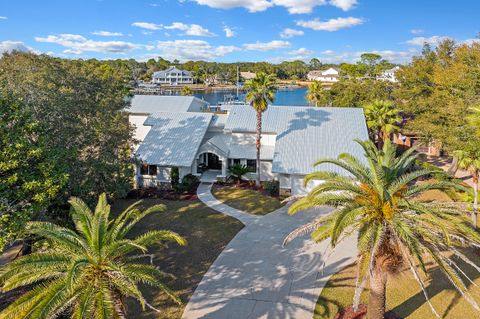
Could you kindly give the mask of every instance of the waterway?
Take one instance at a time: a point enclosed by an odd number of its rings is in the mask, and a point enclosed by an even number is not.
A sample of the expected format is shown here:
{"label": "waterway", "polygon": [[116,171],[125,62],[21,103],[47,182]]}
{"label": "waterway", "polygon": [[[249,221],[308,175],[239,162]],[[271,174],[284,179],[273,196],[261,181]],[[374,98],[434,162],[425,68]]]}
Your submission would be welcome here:
{"label": "waterway", "polygon": [[[309,106],[307,99],[306,101],[307,88],[297,88],[293,89],[279,89],[275,95],[275,99],[272,105],[291,106]],[[225,101],[225,96],[236,96],[236,90],[218,90],[216,91],[200,91],[194,92],[195,96],[208,102],[212,105],[216,105],[220,102]],[[244,93],[240,92],[239,96],[239,100],[244,100],[245,98]]]}

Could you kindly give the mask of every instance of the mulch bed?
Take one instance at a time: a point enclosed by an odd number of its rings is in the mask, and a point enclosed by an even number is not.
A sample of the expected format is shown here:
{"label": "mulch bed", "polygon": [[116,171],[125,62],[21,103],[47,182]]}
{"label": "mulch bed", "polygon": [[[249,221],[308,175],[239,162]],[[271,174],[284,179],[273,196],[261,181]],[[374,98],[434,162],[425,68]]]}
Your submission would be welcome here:
{"label": "mulch bed", "polygon": [[234,187],[242,189],[252,190],[260,192],[263,195],[277,198],[280,196],[273,196],[264,189],[263,184],[259,187],[256,186],[255,182],[251,181],[244,181],[244,180],[239,183],[237,181],[231,182],[218,182],[213,185],[213,188],[219,189],[223,187]]}
{"label": "mulch bed", "polygon": [[[367,310],[367,306],[364,304],[360,304],[357,312],[354,311],[352,306],[343,309],[336,315],[335,315],[334,319],[364,319],[366,318]],[[392,312],[388,312],[384,315],[384,319],[403,319]]]}
{"label": "mulch bed", "polygon": [[180,194],[172,190],[164,190],[156,188],[145,188],[141,189],[136,189],[129,192],[126,199],[144,199],[151,198],[167,200],[190,200],[194,201],[198,199],[197,194],[193,193],[185,192]]}

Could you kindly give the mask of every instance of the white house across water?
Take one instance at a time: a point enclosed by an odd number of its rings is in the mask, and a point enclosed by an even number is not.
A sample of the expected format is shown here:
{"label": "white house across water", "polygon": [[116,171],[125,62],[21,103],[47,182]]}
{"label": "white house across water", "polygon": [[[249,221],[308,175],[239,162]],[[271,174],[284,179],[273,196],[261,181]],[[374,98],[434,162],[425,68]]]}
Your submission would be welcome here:
{"label": "white house across water", "polygon": [[[139,187],[154,187],[170,183],[170,171],[172,167],[179,167],[180,177],[190,173],[201,177],[205,182],[228,177],[228,167],[236,163],[241,163],[251,168],[250,178],[255,178],[256,164],[255,130],[256,114],[250,105],[233,105],[228,111],[221,113],[208,112],[207,103],[195,97],[179,96],[138,95],[133,98],[129,112],[130,123],[135,126],[135,137],[140,142],[135,154],[140,163],[136,175]],[[260,173],[262,181],[278,180],[282,194],[302,194],[314,185],[303,186],[303,179],[305,175],[319,169],[312,166],[319,158],[336,158],[339,154],[347,152],[357,156],[363,156],[362,148],[353,140],[358,139],[365,140],[369,138],[362,108],[341,108],[286,106],[270,106],[263,114]],[[321,170],[341,172],[338,167],[322,163]]]}
{"label": "white house across water", "polygon": [[193,76],[191,71],[181,70],[173,66],[172,66],[165,70],[154,72],[152,80],[153,83],[160,84],[174,85],[193,84]]}

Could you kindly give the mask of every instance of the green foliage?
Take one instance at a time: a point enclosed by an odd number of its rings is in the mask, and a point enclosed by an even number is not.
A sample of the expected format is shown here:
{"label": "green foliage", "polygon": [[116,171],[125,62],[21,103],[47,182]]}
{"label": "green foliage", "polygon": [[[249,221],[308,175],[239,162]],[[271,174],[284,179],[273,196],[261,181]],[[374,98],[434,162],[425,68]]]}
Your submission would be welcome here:
{"label": "green foliage", "polygon": [[3,249],[4,245],[17,237],[18,232],[22,230],[25,223],[37,214],[49,207],[62,190],[68,179],[67,169],[56,159],[63,155],[63,148],[50,146],[45,133],[45,128],[37,121],[32,119],[31,115],[22,103],[12,98],[0,96],[0,240],[0,254]]}
{"label": "green foliage", "polygon": [[194,193],[196,190],[200,181],[198,177],[192,174],[186,174],[182,179],[182,181],[180,187],[182,190],[190,193]]}
{"label": "green foliage", "polygon": [[271,180],[273,181],[265,181],[263,185],[264,189],[270,196],[274,196],[275,197],[279,196],[280,185],[279,181],[275,180]]}
{"label": "green foliage", "polygon": [[235,177],[239,184],[240,183],[244,175],[245,175],[250,172],[250,168],[245,165],[239,164],[235,164],[231,166],[230,165],[229,170],[230,174]]}
{"label": "green foliage", "polygon": [[181,95],[184,96],[188,96],[193,95],[193,93],[192,89],[188,86],[183,86],[181,91]]}
{"label": "green foliage", "polygon": [[[336,159],[321,159],[315,165],[332,164],[347,171],[349,175],[320,171],[307,175],[305,179],[305,184],[313,180],[321,180],[325,182],[317,186],[305,197],[299,200],[290,207],[289,213],[293,214],[311,207],[324,206],[334,206],[333,212],[297,229],[286,238],[286,242],[307,232],[312,232],[312,239],[317,242],[328,239],[334,248],[345,238],[354,234],[357,241],[358,255],[357,259],[358,273],[354,305],[358,305],[360,295],[366,281],[375,281],[383,273],[396,274],[405,267],[413,273],[429,303],[425,282],[419,274],[419,270],[426,271],[426,256],[443,272],[461,294],[478,310],[477,304],[467,290],[465,282],[471,279],[462,270],[458,260],[474,265],[472,261],[456,249],[461,246],[477,247],[480,243],[480,234],[472,229],[459,208],[453,205],[422,202],[416,197],[429,190],[465,189],[454,182],[434,181],[428,183],[416,184],[417,180],[434,173],[427,169],[415,169],[415,162],[419,156],[413,148],[396,157],[396,149],[389,140],[380,151],[372,141],[358,142],[364,151],[367,162],[348,154],[342,154]],[[377,305],[385,304],[385,300],[375,300]],[[377,298],[377,294],[370,294],[370,301]],[[455,259],[446,253],[451,252]]]}
{"label": "green foliage", "polygon": [[328,102],[328,94],[327,90],[323,87],[321,82],[319,81],[314,81],[310,84],[309,85],[307,95],[307,100],[311,103],[316,106],[323,106],[327,104]]}
{"label": "green foliage", "polygon": [[364,106],[364,110],[368,128],[371,130],[373,136],[377,135],[378,139],[384,141],[390,138],[391,134],[398,132],[400,129],[398,125],[402,122],[402,118],[399,114],[399,111],[391,101],[380,100],[376,100]]}
{"label": "green foliage", "polygon": [[75,231],[45,222],[30,222],[26,230],[29,234],[45,238],[50,247],[22,257],[0,268],[0,282],[2,293],[31,284],[36,286],[19,298],[0,314],[0,318],[54,318],[69,311],[71,318],[124,318],[126,314],[125,301],[126,296],[138,301],[144,310],[147,307],[154,309],[145,299],[138,284],[146,284],[162,290],[176,302],[181,302],[161,281],[166,274],[153,265],[139,262],[140,258],[145,258],[150,246],[171,241],[185,246],[186,241],[176,233],[165,230],[150,231],[132,239],[127,237],[128,233],[141,219],[150,214],[165,211],[165,205],[153,206],[142,212],[139,208],[140,201],[133,204],[117,217],[110,220],[110,205],[107,204],[106,195],[102,194],[99,198],[95,211],[93,213],[84,202],[77,198],[70,198],[72,220],[75,225]]}
{"label": "green foliage", "polygon": [[333,85],[330,90],[326,91],[326,104],[336,107],[362,107],[370,102],[378,99],[381,100],[391,100],[396,85],[387,81],[381,81],[373,79],[358,79],[352,78],[350,79],[343,79]]}
{"label": "green foliage", "polygon": [[254,109],[258,112],[263,112],[267,109],[268,105],[274,101],[276,89],[275,82],[276,84],[276,79],[274,75],[268,75],[264,73],[258,73],[255,78],[251,79],[246,82],[244,86],[246,91],[246,99]]}
{"label": "green foliage", "polygon": [[179,171],[178,167],[172,167],[170,173],[170,177],[172,188],[175,189],[179,184]]}
{"label": "green foliage", "polygon": [[[0,59],[0,91],[11,96],[14,101],[23,101],[21,108],[32,123],[40,123],[42,128],[37,140],[42,142],[43,156],[51,156],[62,174],[68,173],[68,178],[57,193],[57,202],[48,208],[47,213],[52,218],[64,218],[68,215],[61,207],[70,196],[82,197],[89,202],[94,202],[100,193],[105,192],[112,197],[122,197],[129,191],[133,174],[133,167],[131,160],[132,131],[129,124],[127,114],[121,111],[128,105],[125,99],[129,91],[129,83],[132,79],[129,68],[124,65],[129,61],[63,60],[43,55],[17,52],[3,55]],[[36,164],[27,169],[44,172],[48,175],[55,169],[51,166],[46,168]],[[13,130],[6,130],[7,139],[14,140]],[[59,185],[56,181],[52,186]],[[32,140],[37,138],[34,134]]]}

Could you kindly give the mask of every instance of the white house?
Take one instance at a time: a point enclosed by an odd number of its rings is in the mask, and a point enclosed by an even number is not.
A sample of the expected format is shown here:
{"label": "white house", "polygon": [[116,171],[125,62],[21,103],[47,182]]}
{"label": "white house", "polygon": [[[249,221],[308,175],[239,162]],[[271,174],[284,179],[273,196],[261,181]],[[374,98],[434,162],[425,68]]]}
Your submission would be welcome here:
{"label": "white house", "polygon": [[380,80],[389,81],[395,83],[397,82],[396,73],[400,68],[399,66],[395,66],[394,68],[383,71],[379,78]]}
{"label": "white house", "polygon": [[177,69],[174,65],[165,70],[154,72],[152,80],[153,83],[162,84],[172,85],[193,84],[193,77],[192,72],[184,70]]}
{"label": "white house", "polygon": [[[136,126],[135,136],[141,142],[135,154],[137,158],[142,164],[138,167],[136,176],[139,186],[159,186],[170,181],[170,168],[179,167],[180,177],[190,173],[199,176],[213,173],[219,180],[228,176],[228,167],[236,163],[244,164],[251,168],[250,178],[255,178],[256,164],[255,132],[256,114],[249,105],[235,105],[225,114],[216,114],[204,111],[203,101],[192,97],[166,96],[134,96],[130,110],[130,122]],[[363,110],[359,108],[349,108],[270,106],[263,116],[260,177],[262,181],[275,179],[279,181],[281,192],[285,194],[301,194],[310,189],[314,184],[303,185],[303,177],[319,168],[313,168],[313,163],[322,158],[335,158],[340,154],[346,152],[362,157],[363,153],[361,148],[353,139],[367,140],[368,136]],[[326,164],[321,169],[343,173],[340,168]]]}
{"label": "white house", "polygon": [[335,68],[330,68],[326,70],[318,70],[310,71],[307,75],[308,80],[312,81],[331,82],[338,82],[339,74],[339,70]]}

